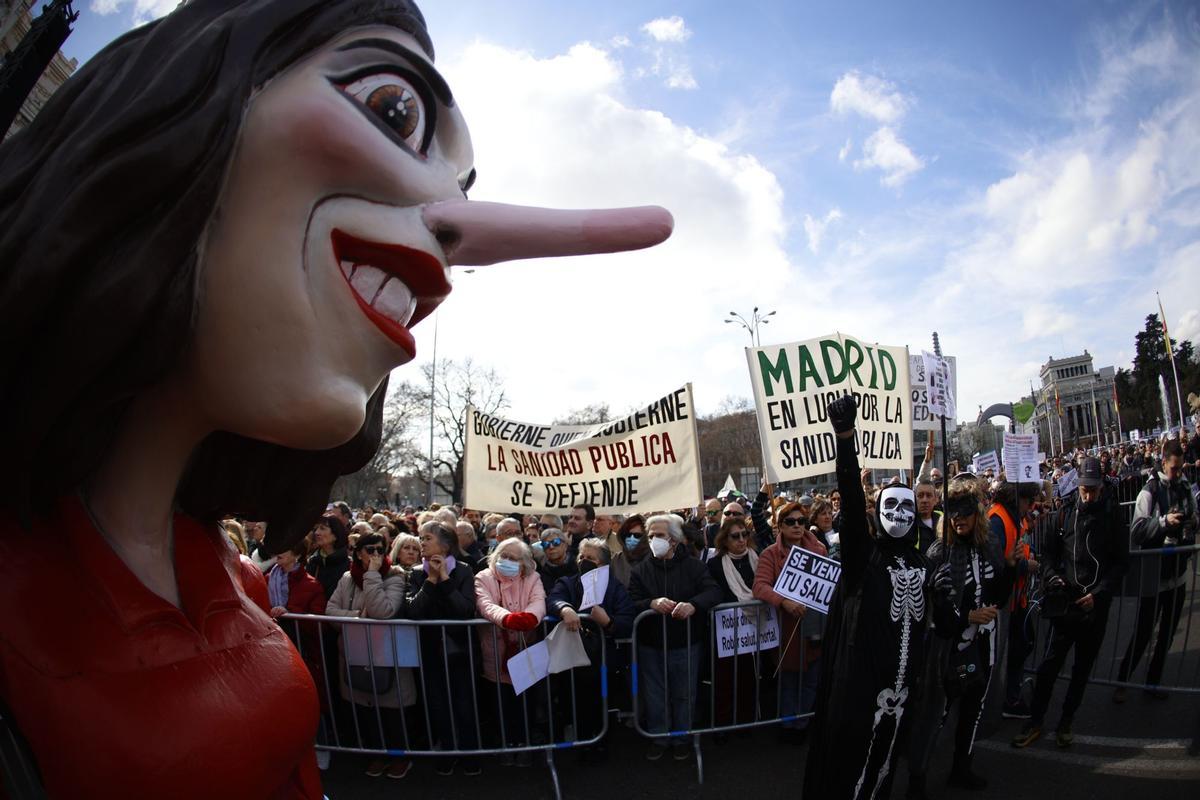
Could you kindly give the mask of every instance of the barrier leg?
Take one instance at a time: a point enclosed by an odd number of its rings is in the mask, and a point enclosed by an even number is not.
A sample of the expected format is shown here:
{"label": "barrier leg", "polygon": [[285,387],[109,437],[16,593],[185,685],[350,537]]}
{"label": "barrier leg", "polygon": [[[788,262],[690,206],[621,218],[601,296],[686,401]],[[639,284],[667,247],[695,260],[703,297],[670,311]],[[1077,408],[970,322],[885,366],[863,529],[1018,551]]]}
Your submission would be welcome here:
{"label": "barrier leg", "polygon": [[698,733],[693,736],[693,744],[697,767],[698,783],[703,786],[704,778],[703,759],[701,745],[701,738]]}
{"label": "barrier leg", "polygon": [[552,750],[545,750],[545,754],[548,768],[550,772],[555,798],[557,800],[562,800],[562,794],[558,775],[555,764]]}

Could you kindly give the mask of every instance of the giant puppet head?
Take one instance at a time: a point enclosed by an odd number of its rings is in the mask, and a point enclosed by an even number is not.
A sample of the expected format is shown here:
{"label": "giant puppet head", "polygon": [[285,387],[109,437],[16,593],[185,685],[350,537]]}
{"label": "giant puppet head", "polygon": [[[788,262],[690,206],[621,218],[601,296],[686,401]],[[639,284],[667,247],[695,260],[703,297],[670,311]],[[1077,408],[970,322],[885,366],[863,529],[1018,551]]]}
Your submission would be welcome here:
{"label": "giant puppet head", "polygon": [[86,482],[108,455],[122,422],[150,394],[167,395],[198,436],[176,494],[184,510],[203,519],[231,513],[269,521],[267,546],[279,550],[304,533],[325,503],[332,480],[365,464],[377,445],[388,372],[416,355],[410,330],[450,293],[449,265],[646,247],[670,235],[671,215],[657,208],[578,212],[525,209],[465,200],[476,173],[466,121],[433,63],[433,49],[420,12],[409,0],[193,0],[162,19],[126,34],[88,62],[0,152],[0,416],[7,453],[0,471],[0,501],[27,520]]}

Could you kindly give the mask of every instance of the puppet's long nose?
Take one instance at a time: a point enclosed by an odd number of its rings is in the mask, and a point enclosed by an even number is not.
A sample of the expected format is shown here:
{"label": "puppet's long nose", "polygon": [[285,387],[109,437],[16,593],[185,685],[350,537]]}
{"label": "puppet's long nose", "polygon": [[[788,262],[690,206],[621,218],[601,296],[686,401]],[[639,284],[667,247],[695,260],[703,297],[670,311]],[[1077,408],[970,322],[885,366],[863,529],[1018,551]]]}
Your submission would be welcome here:
{"label": "puppet's long nose", "polygon": [[486,265],[510,260],[616,252],[646,248],[658,244],[670,236],[673,228],[673,218],[667,210],[656,206],[609,209],[569,210],[549,209],[476,201],[454,200],[428,205],[423,211],[424,221],[442,243],[448,263],[452,265]]}

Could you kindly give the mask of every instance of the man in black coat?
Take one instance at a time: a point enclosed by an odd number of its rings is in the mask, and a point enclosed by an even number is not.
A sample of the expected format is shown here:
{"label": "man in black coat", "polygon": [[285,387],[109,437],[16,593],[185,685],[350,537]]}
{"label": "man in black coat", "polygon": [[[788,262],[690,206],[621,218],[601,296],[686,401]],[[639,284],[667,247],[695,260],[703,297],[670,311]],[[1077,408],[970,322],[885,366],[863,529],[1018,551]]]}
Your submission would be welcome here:
{"label": "man in black coat", "polygon": [[1126,532],[1113,491],[1105,482],[1100,461],[1087,457],[1079,468],[1079,491],[1059,512],[1058,530],[1047,537],[1043,546],[1041,576],[1046,588],[1042,616],[1052,621],[1052,636],[1046,657],[1038,669],[1031,710],[1031,719],[1013,741],[1015,747],[1026,747],[1039,738],[1056,679],[1072,647],[1077,650],[1057,732],[1057,744],[1063,748],[1072,742],[1071,721],[1082,700],[1087,681],[1105,634],[1112,597],[1119,592],[1129,562]]}
{"label": "man in black coat", "polygon": [[[710,609],[722,601],[722,593],[703,562],[688,555],[681,518],[674,514],[655,515],[646,520],[647,540],[652,554],[633,567],[630,580],[629,593],[638,612],[651,609],[664,617],[644,620],[636,632],[640,683],[645,710],[646,729],[653,734],[664,734],[669,730],[684,731],[691,728],[703,643],[707,642],[704,622]],[[648,760],[657,760],[666,752],[667,738],[655,739],[646,755]],[[681,760],[688,758],[689,750],[686,737],[674,741],[674,759]]]}

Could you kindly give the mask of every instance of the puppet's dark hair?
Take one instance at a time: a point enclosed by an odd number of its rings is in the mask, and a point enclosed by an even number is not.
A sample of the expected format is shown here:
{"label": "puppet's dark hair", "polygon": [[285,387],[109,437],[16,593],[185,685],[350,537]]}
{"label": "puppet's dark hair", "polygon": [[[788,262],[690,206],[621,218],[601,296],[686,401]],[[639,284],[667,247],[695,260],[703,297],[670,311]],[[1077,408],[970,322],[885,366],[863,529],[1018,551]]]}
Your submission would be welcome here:
{"label": "puppet's dark hair", "polygon": [[[198,247],[217,202],[251,93],[289,65],[346,30],[365,25],[387,25],[411,33],[432,59],[432,48],[421,13],[411,0],[192,0],[164,18],[126,34],[101,51],[58,90],[31,124],[0,147],[0,443],[0,506],[26,523],[53,507],[59,497],[77,491],[100,464],[131,401],[170,372],[183,358],[192,336],[198,301]],[[324,509],[333,480],[362,466],[378,447],[386,380],[369,400],[365,425],[351,441],[328,451],[302,452],[225,433],[212,434],[197,450],[176,496],[182,509],[204,520],[231,514],[269,521],[268,545],[277,552],[305,534]]]}

